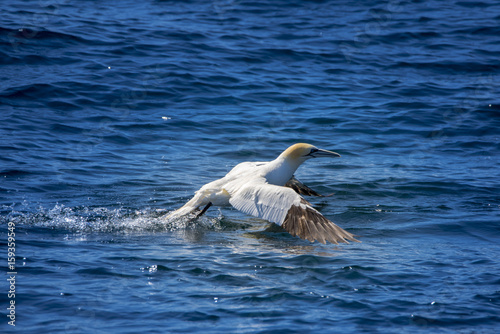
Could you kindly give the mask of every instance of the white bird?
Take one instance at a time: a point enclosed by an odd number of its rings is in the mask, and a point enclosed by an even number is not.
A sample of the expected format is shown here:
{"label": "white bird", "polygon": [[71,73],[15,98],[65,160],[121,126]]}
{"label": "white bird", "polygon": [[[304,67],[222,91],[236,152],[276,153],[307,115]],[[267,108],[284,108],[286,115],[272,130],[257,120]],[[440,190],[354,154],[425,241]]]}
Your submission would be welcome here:
{"label": "white bird", "polygon": [[[220,206],[232,206],[242,212],[270,221],[279,225],[292,235],[314,242],[316,240],[324,244],[328,241],[336,244],[340,242],[357,241],[352,234],[344,230],[326,218],[300,195],[308,195],[321,196],[303,184],[294,177],[294,173],[301,164],[310,158],[321,157],[341,157],[338,153],[317,148],[311,144],[298,143],[289,147],[274,160],[267,162],[243,162],[234,167],[226,176],[205,185],[195,193],[195,196],[182,207],[168,215],[166,219],[174,219],[197,212],[197,217],[202,216],[211,205]],[[203,210],[199,211],[199,208],[204,206]]]}

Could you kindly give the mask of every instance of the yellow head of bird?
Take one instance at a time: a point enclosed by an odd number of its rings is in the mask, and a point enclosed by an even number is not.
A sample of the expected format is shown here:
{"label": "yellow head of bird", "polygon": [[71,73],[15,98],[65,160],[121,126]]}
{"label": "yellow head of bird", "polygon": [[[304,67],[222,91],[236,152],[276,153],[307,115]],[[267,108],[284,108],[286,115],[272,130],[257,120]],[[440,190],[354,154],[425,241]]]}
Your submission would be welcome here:
{"label": "yellow head of bird", "polygon": [[336,152],[319,149],[311,144],[303,143],[298,143],[291,146],[284,151],[280,156],[286,159],[295,160],[300,160],[304,161],[310,158],[321,157],[340,157],[340,154],[336,153]]}

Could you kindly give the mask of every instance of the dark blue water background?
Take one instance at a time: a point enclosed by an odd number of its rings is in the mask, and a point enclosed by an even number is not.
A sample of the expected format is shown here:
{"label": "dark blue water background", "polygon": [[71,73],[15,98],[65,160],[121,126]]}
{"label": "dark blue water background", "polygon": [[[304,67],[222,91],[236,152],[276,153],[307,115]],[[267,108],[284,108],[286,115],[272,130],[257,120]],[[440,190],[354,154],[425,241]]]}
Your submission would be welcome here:
{"label": "dark blue water background", "polygon": [[[164,333],[168,332],[239,333],[496,333],[500,325],[500,4],[496,1],[138,1],[13,1],[3,2],[0,23],[0,198],[2,268],[7,268],[7,223],[16,224],[16,329],[7,324],[8,286],[4,278],[0,295],[2,332],[45,333]],[[227,209],[212,209],[198,222],[165,223],[160,216],[182,205],[202,184],[220,177],[242,160],[270,160],[294,142],[306,142],[341,153],[342,159],[308,161],[296,176],[312,188],[333,197],[308,199],[327,217],[360,237],[363,243],[335,246],[309,243],[270,227],[267,222]]]}

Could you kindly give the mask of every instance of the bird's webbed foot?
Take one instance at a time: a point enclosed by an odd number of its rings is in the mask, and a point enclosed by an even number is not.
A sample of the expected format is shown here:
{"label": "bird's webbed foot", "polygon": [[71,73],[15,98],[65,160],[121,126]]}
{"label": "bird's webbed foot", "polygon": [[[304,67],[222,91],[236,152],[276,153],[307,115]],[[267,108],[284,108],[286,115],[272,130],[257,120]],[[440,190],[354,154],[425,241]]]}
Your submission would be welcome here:
{"label": "bird's webbed foot", "polygon": [[196,218],[198,218],[202,216],[210,207],[212,204],[210,201],[198,214],[197,212]]}

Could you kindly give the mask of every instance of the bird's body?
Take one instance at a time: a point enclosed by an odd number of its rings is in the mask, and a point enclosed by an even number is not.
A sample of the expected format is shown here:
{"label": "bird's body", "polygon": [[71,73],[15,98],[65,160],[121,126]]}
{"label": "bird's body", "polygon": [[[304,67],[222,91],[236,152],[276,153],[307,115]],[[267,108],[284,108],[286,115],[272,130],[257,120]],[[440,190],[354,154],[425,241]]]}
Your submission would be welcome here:
{"label": "bird's body", "polygon": [[262,218],[280,225],[290,233],[312,242],[317,240],[323,243],[328,240],[333,243],[344,242],[348,240],[357,241],[350,233],[345,231],[324,217],[298,194],[319,195],[299,182],[293,176],[298,167],[309,158],[322,156],[339,157],[337,153],[320,149],[308,144],[294,144],[273,160],[269,162],[244,162],[237,165],[224,177],[209,183],[196,192],[194,197],[182,207],[168,215],[166,219],[175,219],[196,212],[201,207],[205,207],[198,216],[204,213],[210,205],[221,206],[227,206],[231,205],[242,212]]}

